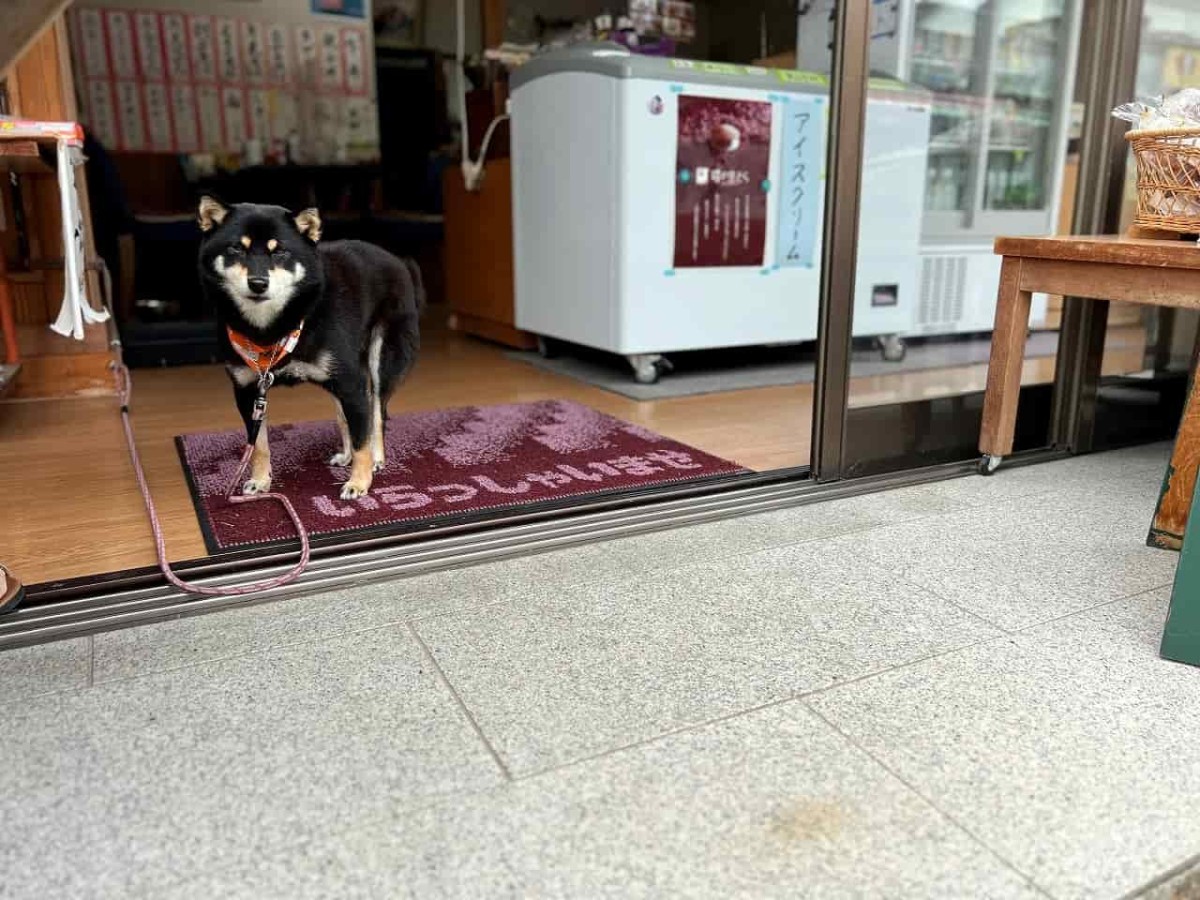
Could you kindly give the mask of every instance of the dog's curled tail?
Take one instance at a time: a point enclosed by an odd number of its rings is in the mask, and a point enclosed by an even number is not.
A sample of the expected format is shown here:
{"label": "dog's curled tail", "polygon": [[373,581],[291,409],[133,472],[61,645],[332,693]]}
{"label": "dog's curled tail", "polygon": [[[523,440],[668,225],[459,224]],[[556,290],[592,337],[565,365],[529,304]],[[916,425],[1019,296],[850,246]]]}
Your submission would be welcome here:
{"label": "dog's curled tail", "polygon": [[418,314],[423,313],[427,305],[427,297],[420,265],[412,258],[404,257],[403,262],[410,275],[413,284],[417,310]]}

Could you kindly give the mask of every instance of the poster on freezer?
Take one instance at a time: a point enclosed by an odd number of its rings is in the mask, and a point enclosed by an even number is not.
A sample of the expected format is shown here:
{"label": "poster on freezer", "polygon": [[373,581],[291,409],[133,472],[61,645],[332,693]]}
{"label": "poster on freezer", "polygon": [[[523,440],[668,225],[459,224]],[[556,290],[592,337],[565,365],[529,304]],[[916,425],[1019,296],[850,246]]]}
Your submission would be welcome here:
{"label": "poster on freezer", "polygon": [[762,266],[764,262],[771,143],[772,103],[680,94],[678,111],[675,203],[674,268]]}
{"label": "poster on freezer", "polygon": [[823,136],[825,132],[825,101],[823,97],[790,96],[779,107],[782,120],[780,182],[777,206],[778,216],[778,238],[776,242],[776,265],[780,268],[813,267],[820,225],[819,214],[822,195]]}

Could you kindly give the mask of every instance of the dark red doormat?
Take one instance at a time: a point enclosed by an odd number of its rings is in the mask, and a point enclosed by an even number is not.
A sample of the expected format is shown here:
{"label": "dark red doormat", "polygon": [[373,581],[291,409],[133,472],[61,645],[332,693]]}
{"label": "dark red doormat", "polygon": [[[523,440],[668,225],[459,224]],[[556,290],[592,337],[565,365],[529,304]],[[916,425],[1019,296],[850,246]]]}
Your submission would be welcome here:
{"label": "dark red doormat", "polygon": [[[269,429],[274,476],[273,489],[289,496],[311,536],[379,529],[411,522],[530,505],[558,499],[745,473],[745,468],[570,401],[544,401],[534,403],[450,409],[391,417],[386,438],[387,467],[376,475],[369,495],[354,501],[340,500],[340,488],[348,470],[328,465],[328,460],[341,446],[333,421],[274,426]],[[245,433],[237,431],[185,435],[175,438],[210,552],[295,538],[292,526],[278,503],[230,504],[223,494],[240,459]]]}

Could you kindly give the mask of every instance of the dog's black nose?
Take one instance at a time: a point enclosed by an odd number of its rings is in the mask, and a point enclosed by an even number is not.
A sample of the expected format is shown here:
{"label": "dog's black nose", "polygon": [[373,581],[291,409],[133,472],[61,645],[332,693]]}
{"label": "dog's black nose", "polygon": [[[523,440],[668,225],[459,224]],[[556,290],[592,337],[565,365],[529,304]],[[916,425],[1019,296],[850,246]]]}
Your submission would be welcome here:
{"label": "dog's black nose", "polygon": [[264,293],[269,288],[269,278],[261,276],[252,276],[248,278],[248,286],[251,292],[257,295]]}

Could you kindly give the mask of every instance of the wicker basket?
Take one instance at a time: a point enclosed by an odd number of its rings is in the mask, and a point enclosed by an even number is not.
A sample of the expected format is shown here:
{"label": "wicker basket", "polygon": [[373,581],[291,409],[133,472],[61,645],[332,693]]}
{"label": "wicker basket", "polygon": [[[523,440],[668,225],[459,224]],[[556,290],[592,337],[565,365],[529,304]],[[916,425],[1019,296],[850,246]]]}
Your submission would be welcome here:
{"label": "wicker basket", "polygon": [[1200,127],[1163,129],[1131,130],[1125,135],[1134,152],[1136,162],[1138,199],[1135,220],[1137,226],[1187,234],[1200,234]]}

